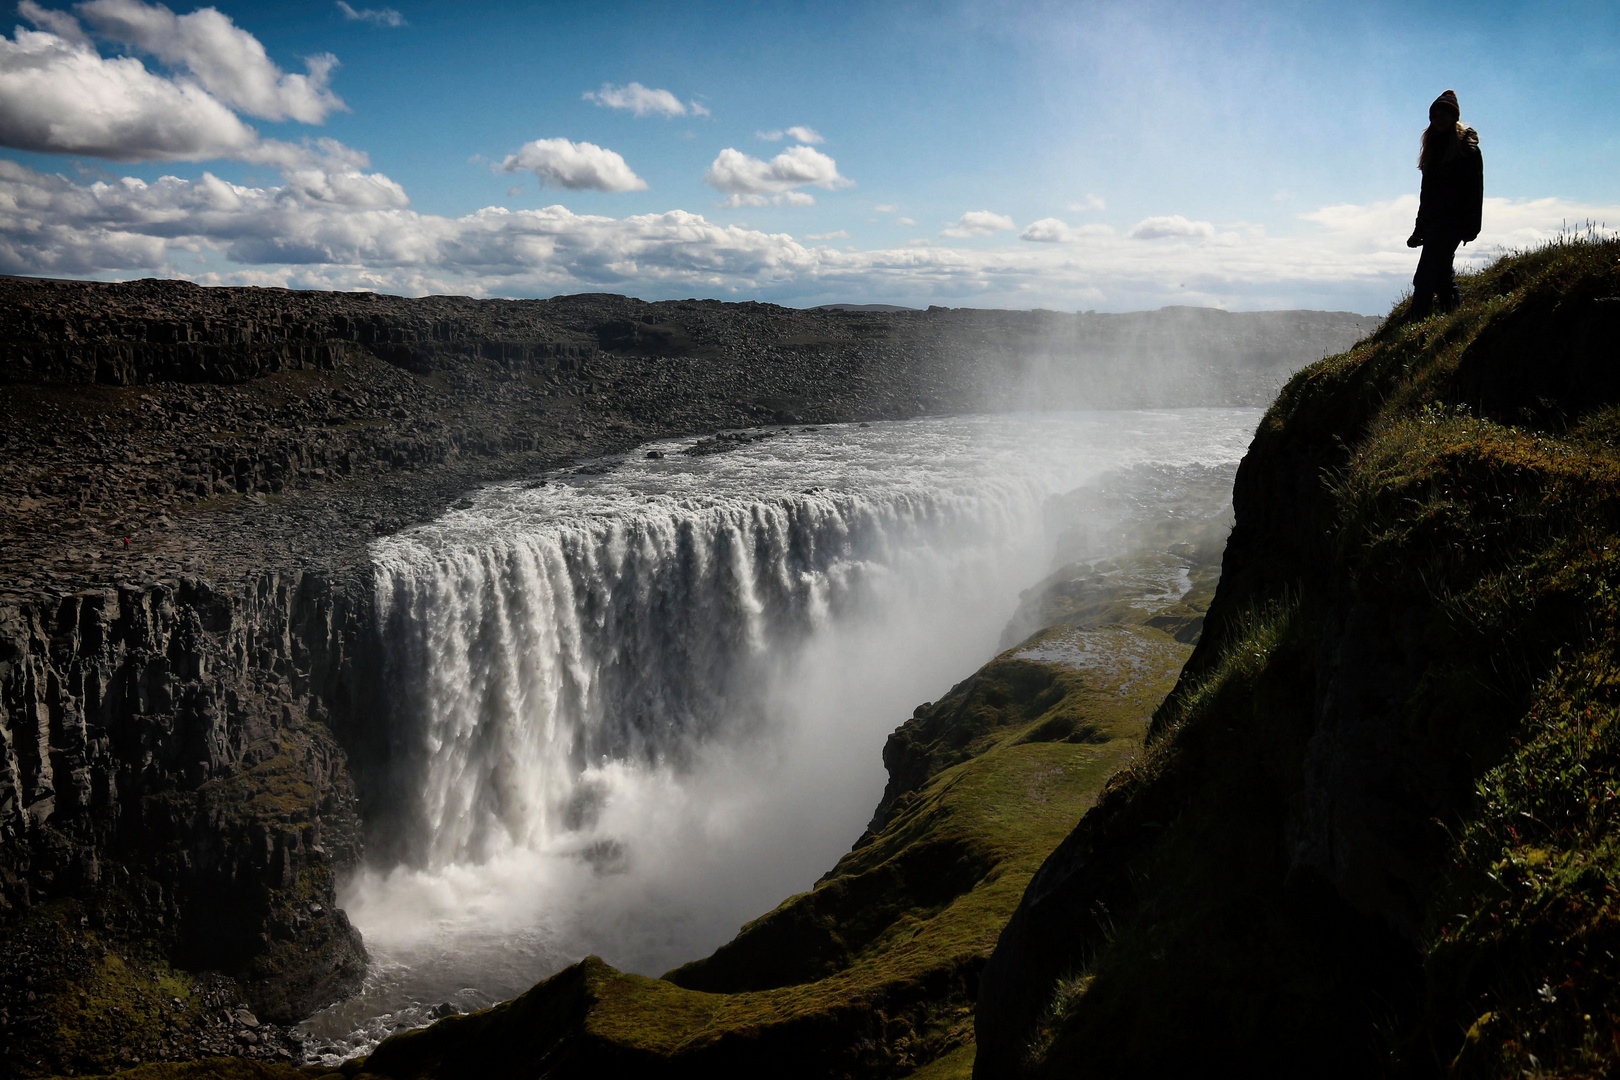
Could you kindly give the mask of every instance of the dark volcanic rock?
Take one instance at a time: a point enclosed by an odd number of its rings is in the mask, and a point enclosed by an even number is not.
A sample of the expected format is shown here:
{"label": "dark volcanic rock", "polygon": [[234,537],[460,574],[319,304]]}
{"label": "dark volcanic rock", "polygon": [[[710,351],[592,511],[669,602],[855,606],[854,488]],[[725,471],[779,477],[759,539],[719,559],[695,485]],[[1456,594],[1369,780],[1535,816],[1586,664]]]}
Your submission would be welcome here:
{"label": "dark volcanic rock", "polygon": [[[335,905],[334,876],[359,856],[360,836],[354,788],[332,732],[367,695],[368,616],[317,576],[267,573],[239,591],[225,592],[197,579],[93,591],[0,608],[0,714],[8,720],[0,776],[0,904],[8,940],[54,923],[70,937],[83,929],[101,950],[157,953],[187,971],[220,971],[235,977],[242,1000],[269,1019],[289,1022],[352,991],[365,971],[360,938]],[[50,1054],[58,1001],[45,1001],[35,1024],[15,1023],[9,1035],[15,1051]],[[34,971],[44,995],[82,994],[81,979],[59,979],[48,969]]]}

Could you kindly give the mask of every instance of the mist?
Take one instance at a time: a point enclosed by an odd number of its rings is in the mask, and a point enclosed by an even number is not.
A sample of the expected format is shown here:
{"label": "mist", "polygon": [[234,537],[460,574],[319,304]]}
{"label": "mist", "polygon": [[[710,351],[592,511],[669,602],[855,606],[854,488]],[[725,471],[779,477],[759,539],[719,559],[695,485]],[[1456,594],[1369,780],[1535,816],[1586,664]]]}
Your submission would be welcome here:
{"label": "mist", "polygon": [[950,312],[959,325],[943,331],[984,340],[978,346],[991,360],[981,381],[975,407],[983,411],[1192,407],[1207,405],[1266,406],[1295,372],[1322,357],[1345,350],[1374,328],[1379,320],[1344,312],[1287,311],[1235,312],[1199,307],[1167,307],[1156,311],[1119,314],[1088,312]]}
{"label": "mist", "polygon": [[745,922],[813,884],[861,835],[884,787],[882,742],[921,703],[937,698],[996,653],[1025,589],[1074,552],[1075,507],[1064,494],[1147,461],[1189,470],[1238,459],[1257,415],[1251,410],[1164,411],[967,417],[786,431],[716,457],[688,458],[675,443],[538,481],[490,488],[436,524],[378,542],[374,555],[389,639],[393,752],[389,814],[372,824],[372,855],[340,897],[375,961],[367,993],[310,1021],[309,1031],[348,1053],[445,1001],[470,1009],[510,996],[590,953],[622,969],[652,976],[713,951]]}

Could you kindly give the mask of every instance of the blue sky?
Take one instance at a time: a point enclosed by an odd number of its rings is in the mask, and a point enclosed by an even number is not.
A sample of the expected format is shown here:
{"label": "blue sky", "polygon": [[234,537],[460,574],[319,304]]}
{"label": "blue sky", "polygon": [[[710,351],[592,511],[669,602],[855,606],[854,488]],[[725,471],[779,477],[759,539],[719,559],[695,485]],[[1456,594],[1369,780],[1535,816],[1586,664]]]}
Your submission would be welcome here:
{"label": "blue sky", "polygon": [[136,0],[22,4],[0,58],[0,151],[13,165],[0,178],[0,271],[114,278],[169,274],[205,281],[520,296],[603,289],[640,295],[1120,310],[1176,303],[1385,311],[1408,281],[1414,259],[1403,243],[1414,210],[1416,141],[1432,97],[1453,86],[1483,143],[1490,200],[1480,254],[1536,242],[1569,220],[1620,223],[1620,5],[954,3],[742,4],[225,4],[209,18]]}

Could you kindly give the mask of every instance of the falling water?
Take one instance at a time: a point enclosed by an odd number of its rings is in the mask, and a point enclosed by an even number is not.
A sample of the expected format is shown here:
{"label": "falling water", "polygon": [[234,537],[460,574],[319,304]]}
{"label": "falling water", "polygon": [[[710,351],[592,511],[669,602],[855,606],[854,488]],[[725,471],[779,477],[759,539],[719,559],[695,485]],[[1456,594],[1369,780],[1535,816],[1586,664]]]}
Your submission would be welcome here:
{"label": "falling water", "polygon": [[745,921],[812,883],[858,835],[882,788],[881,742],[920,700],[938,696],[992,655],[1021,590],[1048,571],[1064,493],[1109,471],[1149,462],[1176,468],[1228,463],[1242,455],[1257,415],[1252,409],[1175,411],[954,418],[786,431],[715,456],[687,456],[677,441],[524,483],[489,486],[435,523],[378,542],[374,551],[378,603],[384,619],[393,739],[387,819],[371,823],[382,842],[343,896],[375,959],[368,991],[308,1023],[312,1048],[347,1053],[402,1025],[420,1024],[438,1001],[471,1008],[508,996],[591,951],[624,968],[653,974],[712,950]]}

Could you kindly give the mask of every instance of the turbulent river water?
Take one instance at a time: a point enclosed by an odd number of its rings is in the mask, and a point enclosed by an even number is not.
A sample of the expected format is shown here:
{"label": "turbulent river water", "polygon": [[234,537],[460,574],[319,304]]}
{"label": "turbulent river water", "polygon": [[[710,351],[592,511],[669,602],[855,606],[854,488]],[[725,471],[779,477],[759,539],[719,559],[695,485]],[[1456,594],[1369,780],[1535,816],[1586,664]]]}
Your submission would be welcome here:
{"label": "turbulent river water", "polygon": [[785,430],[716,455],[688,456],[692,440],[655,444],[625,456],[477,492],[438,521],[377,542],[372,555],[386,644],[392,746],[386,820],[372,822],[373,851],[341,896],[373,959],[364,992],[303,1024],[311,1059],[335,1061],[450,1007],[464,1011],[507,998],[591,952],[624,969],[655,975],[728,941],[742,923],[813,883],[859,836],[883,788],[882,741],[919,703],[940,695],[991,657],[1023,590],[1052,570],[1056,535],[1098,523],[1065,520],[1063,495],[1103,479],[1229,466],[1244,452],[1260,413],[1246,408],[976,416]]}

